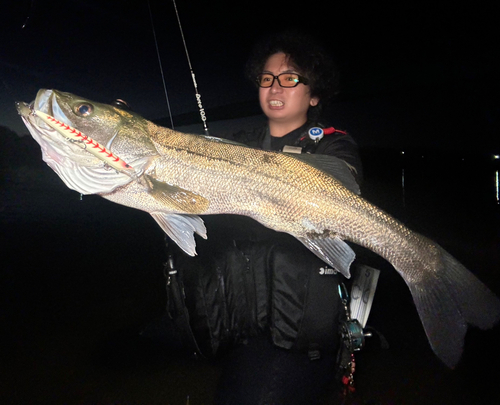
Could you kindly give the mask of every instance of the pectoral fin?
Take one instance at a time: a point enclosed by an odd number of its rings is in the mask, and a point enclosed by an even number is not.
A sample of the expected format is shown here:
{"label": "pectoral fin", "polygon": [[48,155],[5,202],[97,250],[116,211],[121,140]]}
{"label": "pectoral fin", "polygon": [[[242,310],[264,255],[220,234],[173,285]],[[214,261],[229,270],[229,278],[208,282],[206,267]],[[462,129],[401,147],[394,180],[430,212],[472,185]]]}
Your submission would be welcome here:
{"label": "pectoral fin", "polygon": [[158,180],[152,176],[146,174],[144,176],[149,188],[149,194],[166,206],[189,214],[202,214],[209,208],[209,201],[202,196],[174,185],[167,184]]}
{"label": "pectoral fin", "polygon": [[196,256],[196,243],[194,237],[195,232],[205,239],[207,238],[205,225],[203,221],[199,216],[191,215],[165,214],[161,212],[153,212],[151,215],[169,237],[183,250],[190,256]]}
{"label": "pectoral fin", "polygon": [[303,244],[317,256],[324,261],[329,264],[347,278],[350,278],[350,267],[355,258],[355,252],[349,247],[350,246],[337,236],[326,238],[317,237],[313,238],[298,238]]}

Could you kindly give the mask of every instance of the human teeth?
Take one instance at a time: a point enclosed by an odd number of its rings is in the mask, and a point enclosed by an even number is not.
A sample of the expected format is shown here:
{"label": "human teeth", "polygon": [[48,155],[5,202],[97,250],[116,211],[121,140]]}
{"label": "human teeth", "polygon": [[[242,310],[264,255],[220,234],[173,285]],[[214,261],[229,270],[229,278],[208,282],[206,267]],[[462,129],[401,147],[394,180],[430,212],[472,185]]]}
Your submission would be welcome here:
{"label": "human teeth", "polygon": [[281,101],[275,100],[271,100],[270,103],[271,106],[282,106],[284,103]]}

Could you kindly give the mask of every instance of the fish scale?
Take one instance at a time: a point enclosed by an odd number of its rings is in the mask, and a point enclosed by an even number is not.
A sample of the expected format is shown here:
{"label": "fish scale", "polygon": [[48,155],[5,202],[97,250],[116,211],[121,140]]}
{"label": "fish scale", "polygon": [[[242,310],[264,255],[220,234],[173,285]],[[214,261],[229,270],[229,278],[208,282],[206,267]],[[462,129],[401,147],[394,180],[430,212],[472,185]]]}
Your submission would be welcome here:
{"label": "fish scale", "polygon": [[[314,167],[324,160],[317,156],[312,164],[306,162],[306,157],[259,150],[210,137],[185,134],[157,126],[136,114],[59,91],[41,89],[32,105],[18,102],[18,111],[33,137],[41,145],[43,158],[69,187],[81,193],[93,193],[120,204],[149,212],[165,232],[189,255],[196,255],[194,233],[206,238],[206,229],[198,214],[239,214],[248,216],[274,230],[291,234],[324,261],[348,277],[354,253],[345,240],[361,245],[380,255],[394,266],[409,288],[431,347],[439,358],[450,367],[454,367],[460,358],[468,324],[484,329],[491,328],[500,319],[500,300],[478,279],[439,245],[407,228],[400,222],[356,194],[357,187],[347,164],[330,156],[327,171]],[[60,129],[43,122],[32,111],[38,111],[78,130],[94,144],[104,145],[115,156],[135,168],[133,172],[109,171],[99,155],[93,156],[76,144],[68,143]],[[79,115],[81,105],[91,114]]]}

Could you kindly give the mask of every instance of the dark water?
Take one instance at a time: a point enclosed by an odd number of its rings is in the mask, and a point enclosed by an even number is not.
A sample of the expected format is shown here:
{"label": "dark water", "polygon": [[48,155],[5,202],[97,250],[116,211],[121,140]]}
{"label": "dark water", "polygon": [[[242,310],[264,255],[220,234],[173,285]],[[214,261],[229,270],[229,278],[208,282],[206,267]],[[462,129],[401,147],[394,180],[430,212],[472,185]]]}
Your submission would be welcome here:
{"label": "dark water", "polygon": [[[67,189],[52,171],[38,160],[17,163],[14,171],[3,165],[1,227],[2,269],[0,273],[0,324],[2,336],[0,350],[0,403],[8,404],[185,404],[188,396],[191,405],[210,404],[220,371],[218,365],[173,355],[162,346],[139,339],[138,334],[148,323],[162,315],[165,299],[162,263],[165,259],[162,232],[147,214],[113,204],[94,196],[84,197],[81,202],[78,194]],[[410,227],[429,236],[458,258],[494,291],[500,295],[500,211],[495,199],[494,177],[495,165],[485,155],[463,160],[456,156],[448,157],[436,152],[407,154],[403,160],[397,151],[365,151],[366,174],[365,197],[406,222]],[[447,370],[431,352],[406,286],[387,263],[366,251],[360,250],[360,260],[382,270],[370,322],[388,341],[390,349],[382,349],[376,337],[368,341],[366,349],[357,355],[356,393],[348,402],[360,404],[498,404],[499,327],[489,331],[469,330],[463,357],[456,370]],[[324,404],[337,398],[338,387],[333,384]],[[404,168],[404,193],[401,183]]]}

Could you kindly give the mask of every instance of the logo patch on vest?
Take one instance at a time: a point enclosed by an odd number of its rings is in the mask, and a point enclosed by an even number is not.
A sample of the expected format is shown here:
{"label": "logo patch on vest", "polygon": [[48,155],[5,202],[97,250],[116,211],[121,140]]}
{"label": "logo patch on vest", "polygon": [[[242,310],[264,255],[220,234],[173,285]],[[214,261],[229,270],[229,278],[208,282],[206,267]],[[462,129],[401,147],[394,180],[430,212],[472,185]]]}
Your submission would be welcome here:
{"label": "logo patch on vest", "polygon": [[332,268],[328,267],[324,266],[326,267],[320,267],[319,272],[320,275],[335,275],[339,272],[338,271]]}

